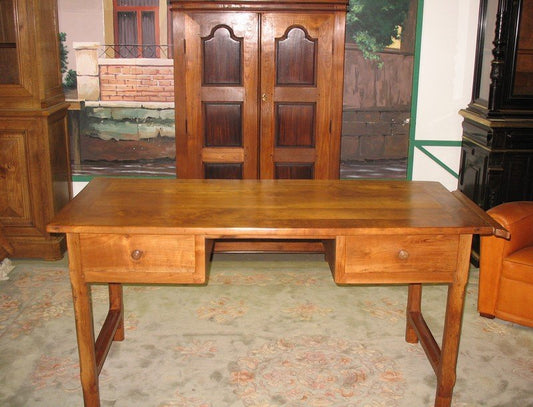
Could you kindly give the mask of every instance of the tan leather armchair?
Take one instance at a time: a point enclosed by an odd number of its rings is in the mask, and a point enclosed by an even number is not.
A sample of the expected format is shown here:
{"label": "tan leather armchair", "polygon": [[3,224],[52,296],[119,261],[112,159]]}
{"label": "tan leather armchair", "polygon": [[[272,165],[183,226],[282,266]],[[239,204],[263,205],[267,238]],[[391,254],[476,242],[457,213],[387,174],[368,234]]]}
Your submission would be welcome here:
{"label": "tan leather armchair", "polygon": [[533,327],[533,202],[520,201],[505,203],[490,209],[487,213],[509,231],[511,236],[509,240],[492,236],[481,237],[480,258],[480,274],[478,304],[478,310],[482,316],[492,318],[496,317],[505,320],[528,326]]}

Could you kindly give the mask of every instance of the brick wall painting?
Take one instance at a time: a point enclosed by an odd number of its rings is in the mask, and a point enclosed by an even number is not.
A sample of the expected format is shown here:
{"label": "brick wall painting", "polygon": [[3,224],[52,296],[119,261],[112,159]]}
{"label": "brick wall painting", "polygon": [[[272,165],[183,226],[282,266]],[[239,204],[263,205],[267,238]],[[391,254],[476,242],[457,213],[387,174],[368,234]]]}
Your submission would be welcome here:
{"label": "brick wall painting", "polygon": [[169,66],[135,65],[107,64],[100,64],[100,101],[123,101],[146,102],[174,102],[174,90],[173,67]]}

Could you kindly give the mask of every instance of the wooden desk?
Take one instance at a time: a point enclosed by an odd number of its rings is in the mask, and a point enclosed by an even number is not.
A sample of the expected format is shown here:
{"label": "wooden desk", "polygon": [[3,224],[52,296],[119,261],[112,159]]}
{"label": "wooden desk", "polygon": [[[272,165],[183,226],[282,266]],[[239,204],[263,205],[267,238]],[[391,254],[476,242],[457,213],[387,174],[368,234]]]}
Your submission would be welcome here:
{"label": "wooden desk", "polygon": [[[122,283],[180,283],[201,284],[206,281],[206,269],[215,239],[317,239],[323,242],[326,256],[336,284],[408,284],[406,341],[413,343],[420,341],[437,376],[436,406],[450,406],[455,379],[465,288],[467,282],[472,234],[506,234],[505,230],[459,192],[451,193],[437,183],[397,181],[290,181],[254,180],[240,181],[113,179],[95,179],[54,218],[47,231],[66,233],[68,247],[83,391],[85,406],[100,406],[98,377],[112,342],[124,340]],[[422,316],[421,307],[422,283],[444,283],[449,285],[442,345],[438,345]],[[95,342],[89,283],[104,282],[109,284],[110,310]]]}

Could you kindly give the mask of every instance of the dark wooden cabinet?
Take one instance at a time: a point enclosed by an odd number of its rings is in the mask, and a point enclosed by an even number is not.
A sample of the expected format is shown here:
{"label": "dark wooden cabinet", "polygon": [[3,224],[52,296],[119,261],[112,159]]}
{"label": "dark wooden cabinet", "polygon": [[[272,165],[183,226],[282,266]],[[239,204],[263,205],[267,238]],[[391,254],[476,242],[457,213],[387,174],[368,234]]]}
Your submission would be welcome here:
{"label": "dark wooden cabinet", "polygon": [[65,249],[64,236],[53,236],[46,232],[46,225],[71,196],[70,167],[68,161],[66,119],[68,104],[64,102],[60,69],[56,0],[5,0],[0,2],[0,223],[5,237],[14,250],[10,256],[52,259],[61,258]]}
{"label": "dark wooden cabinet", "polygon": [[525,123],[523,119],[513,120],[491,120],[483,119],[464,111],[463,136],[461,158],[461,170],[459,176],[459,189],[485,210],[504,202],[524,200],[533,200],[533,123]]}
{"label": "dark wooden cabinet", "polygon": [[[468,107],[460,112],[463,117],[463,133],[458,188],[482,208],[486,210],[504,202],[524,200],[533,200],[533,0],[482,0],[480,4],[477,45],[472,100]],[[476,265],[479,251],[479,241],[475,237],[473,248],[473,260]]]}
{"label": "dark wooden cabinet", "polygon": [[464,117],[462,151],[459,178],[459,189],[485,210],[504,202],[533,199],[533,0],[481,0],[480,15],[473,91],[472,100],[468,107],[459,113]]}
{"label": "dark wooden cabinet", "polygon": [[481,0],[480,5],[476,57],[472,100],[467,109],[481,116],[490,118],[521,117],[530,120],[533,114],[533,0]]}
{"label": "dark wooden cabinet", "polygon": [[171,0],[175,69],[177,174],[179,178],[339,178],[339,169],[343,79],[345,14],[347,5],[345,0],[297,2],[288,0],[280,1],[249,0],[240,2]]}

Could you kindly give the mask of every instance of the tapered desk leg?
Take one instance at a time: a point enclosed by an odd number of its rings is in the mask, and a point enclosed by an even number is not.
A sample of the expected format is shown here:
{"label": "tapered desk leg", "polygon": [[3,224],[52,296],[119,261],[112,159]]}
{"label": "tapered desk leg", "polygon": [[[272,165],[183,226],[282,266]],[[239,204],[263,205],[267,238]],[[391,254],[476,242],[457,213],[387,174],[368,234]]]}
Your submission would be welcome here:
{"label": "tapered desk leg", "polygon": [[408,343],[418,343],[418,336],[411,321],[410,313],[421,313],[421,306],[422,284],[409,284],[408,289],[408,294],[406,326],[406,331],[405,338]]}
{"label": "tapered desk leg", "polygon": [[100,407],[98,375],[96,359],[92,307],[90,295],[90,289],[84,278],[79,258],[79,235],[75,234],[67,234],[67,241],[68,245],[70,277],[72,289],[79,356],[81,382],[85,407]]}
{"label": "tapered desk leg", "polygon": [[120,319],[113,338],[114,341],[123,341],[125,336],[124,325],[123,297],[122,284],[115,283],[109,283],[109,306],[110,310],[116,310],[120,312]]}
{"label": "tapered desk leg", "polygon": [[451,406],[452,394],[456,379],[456,369],[460,338],[465,294],[465,291],[468,278],[472,235],[461,235],[457,264],[457,268],[453,282],[448,289],[446,312],[442,344],[441,358],[437,370],[437,386],[435,403],[435,407],[447,407]]}

